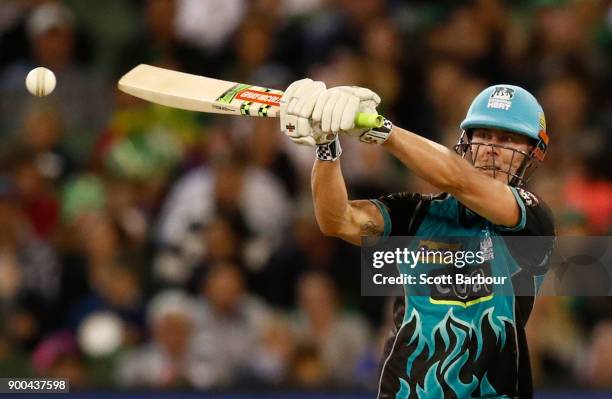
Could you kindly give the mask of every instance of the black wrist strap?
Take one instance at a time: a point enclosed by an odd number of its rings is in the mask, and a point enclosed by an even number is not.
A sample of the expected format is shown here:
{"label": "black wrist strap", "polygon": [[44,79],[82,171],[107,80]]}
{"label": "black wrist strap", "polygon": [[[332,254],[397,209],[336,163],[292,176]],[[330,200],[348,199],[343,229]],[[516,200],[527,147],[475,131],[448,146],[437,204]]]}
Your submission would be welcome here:
{"label": "black wrist strap", "polygon": [[337,134],[333,141],[325,144],[320,144],[316,146],[316,156],[318,160],[325,161],[335,161],[339,158],[342,152],[339,139]]}

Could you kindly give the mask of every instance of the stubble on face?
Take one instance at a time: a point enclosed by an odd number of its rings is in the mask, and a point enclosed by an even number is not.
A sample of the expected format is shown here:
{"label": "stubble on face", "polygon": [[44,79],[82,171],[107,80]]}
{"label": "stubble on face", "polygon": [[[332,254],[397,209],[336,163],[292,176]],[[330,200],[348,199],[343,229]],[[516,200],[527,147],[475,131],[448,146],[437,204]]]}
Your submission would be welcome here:
{"label": "stubble on face", "polygon": [[532,146],[527,137],[519,134],[499,129],[481,128],[476,128],[472,133],[472,150],[475,154],[474,166],[487,175],[508,184],[510,179],[508,172],[512,175],[515,174],[525,158],[525,155],[512,150],[516,150],[526,154],[530,152]]}

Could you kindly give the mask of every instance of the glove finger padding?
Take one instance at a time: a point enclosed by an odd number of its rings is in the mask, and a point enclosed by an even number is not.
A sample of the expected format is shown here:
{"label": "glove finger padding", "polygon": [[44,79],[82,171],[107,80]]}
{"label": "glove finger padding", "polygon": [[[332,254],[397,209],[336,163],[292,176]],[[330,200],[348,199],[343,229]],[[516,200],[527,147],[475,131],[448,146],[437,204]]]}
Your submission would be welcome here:
{"label": "glove finger padding", "polygon": [[294,82],[285,90],[283,95],[280,100],[280,107],[285,109],[288,104],[288,99],[295,97],[296,92],[300,87],[309,82],[312,82],[312,79],[306,78]]}
{"label": "glove finger padding", "polygon": [[[287,117],[288,117],[287,112],[292,99],[301,86],[308,83],[313,81],[307,78],[293,82],[287,89],[284,93],[279,102],[280,104],[280,130],[285,134],[289,136],[294,133],[295,128],[297,121],[295,120],[290,121]],[[290,127],[293,126],[293,129]]]}
{"label": "glove finger padding", "polygon": [[[348,90],[355,96],[359,99],[359,104],[356,112],[362,113],[377,114],[376,108],[380,103],[380,97],[374,92],[368,89],[363,88],[359,87],[349,87]],[[359,128],[354,126],[352,128],[344,129],[342,130],[359,129]]]}
{"label": "glove finger padding", "polygon": [[341,117],[340,124],[340,130],[346,131],[355,127],[354,121],[359,107],[360,101],[358,96],[351,95],[348,100]]}
{"label": "glove finger padding", "polygon": [[[298,109],[297,105],[302,98],[310,92],[309,88],[315,83],[311,79],[303,79],[296,82],[291,85],[290,88],[295,84],[295,88],[290,93],[287,97],[287,105],[286,112],[290,114],[297,114],[296,110]],[[283,98],[286,96],[284,94]]]}
{"label": "glove finger padding", "polygon": [[301,91],[300,96],[296,105],[294,109],[295,114],[301,117],[307,118],[311,118],[313,110],[317,101],[319,97],[326,89],[324,82],[313,82],[310,84],[305,86]]}
{"label": "glove finger padding", "polygon": [[351,95],[345,92],[341,92],[339,95],[332,112],[331,127],[331,132],[337,132],[340,130],[340,126],[342,119],[343,115],[345,111],[350,112],[350,111],[345,109]]}
{"label": "glove finger padding", "polygon": [[371,90],[365,88],[357,87],[350,87],[351,90],[354,95],[358,96],[361,102],[368,101],[372,101],[374,102],[373,106],[377,106],[379,105],[381,100],[379,96],[374,92]]}
{"label": "glove finger padding", "polygon": [[322,118],[325,106],[330,97],[331,90],[326,90],[319,96],[315,104],[314,109],[312,113],[312,120],[317,123],[322,123]]}
{"label": "glove finger padding", "polygon": [[293,137],[307,137],[312,136],[313,132],[313,128],[312,128],[310,120],[307,118],[297,117],[297,126],[296,133]]}
{"label": "glove finger padding", "polygon": [[326,102],[323,108],[321,119],[321,131],[328,132],[332,131],[333,113],[337,103],[339,102],[343,94],[341,90],[336,88],[328,90],[328,97]]}
{"label": "glove finger padding", "polygon": [[319,128],[317,123],[312,120],[312,114],[320,96],[326,91],[326,87],[324,83],[319,81],[313,81],[310,79],[302,79],[291,84],[281,99],[281,129],[294,143],[305,145],[312,145],[325,143],[329,141],[325,137]]}
{"label": "glove finger padding", "polygon": [[334,131],[332,132],[354,130],[349,134],[354,135],[364,131],[364,128],[358,128],[354,126],[354,119],[358,113],[376,113],[376,107],[380,102],[380,97],[371,90],[359,87],[339,86],[325,91],[324,93],[320,95],[314,108],[312,115],[313,120],[317,121],[321,120],[321,129],[325,132]]}

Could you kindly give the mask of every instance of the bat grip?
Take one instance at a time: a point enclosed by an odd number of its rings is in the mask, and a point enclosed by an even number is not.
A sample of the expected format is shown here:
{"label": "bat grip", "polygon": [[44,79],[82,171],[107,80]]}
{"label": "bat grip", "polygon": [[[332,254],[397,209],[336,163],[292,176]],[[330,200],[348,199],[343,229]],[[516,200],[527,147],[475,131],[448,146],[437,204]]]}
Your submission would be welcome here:
{"label": "bat grip", "polygon": [[367,128],[377,128],[382,126],[384,121],[384,117],[382,115],[366,113],[358,113],[354,121],[356,127]]}

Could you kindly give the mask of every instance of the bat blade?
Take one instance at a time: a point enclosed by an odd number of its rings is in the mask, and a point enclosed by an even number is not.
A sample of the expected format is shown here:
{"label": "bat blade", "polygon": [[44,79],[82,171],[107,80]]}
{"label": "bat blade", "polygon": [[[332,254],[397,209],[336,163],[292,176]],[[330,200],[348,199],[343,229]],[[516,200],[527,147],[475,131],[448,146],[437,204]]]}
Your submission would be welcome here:
{"label": "bat blade", "polygon": [[157,104],[186,110],[211,113],[272,117],[277,116],[282,91],[205,77],[166,69],[145,64],[141,64],[132,69],[119,80],[118,87],[123,92]]}
{"label": "bat blade", "polygon": [[[151,102],[170,107],[201,112],[266,117],[279,117],[280,106],[279,102],[284,92],[279,90],[227,81],[190,74],[144,64],[140,64],[128,72],[118,81],[118,89],[129,94]],[[383,126],[384,117],[377,114],[360,113],[356,115],[355,125],[364,128],[375,128]]]}

